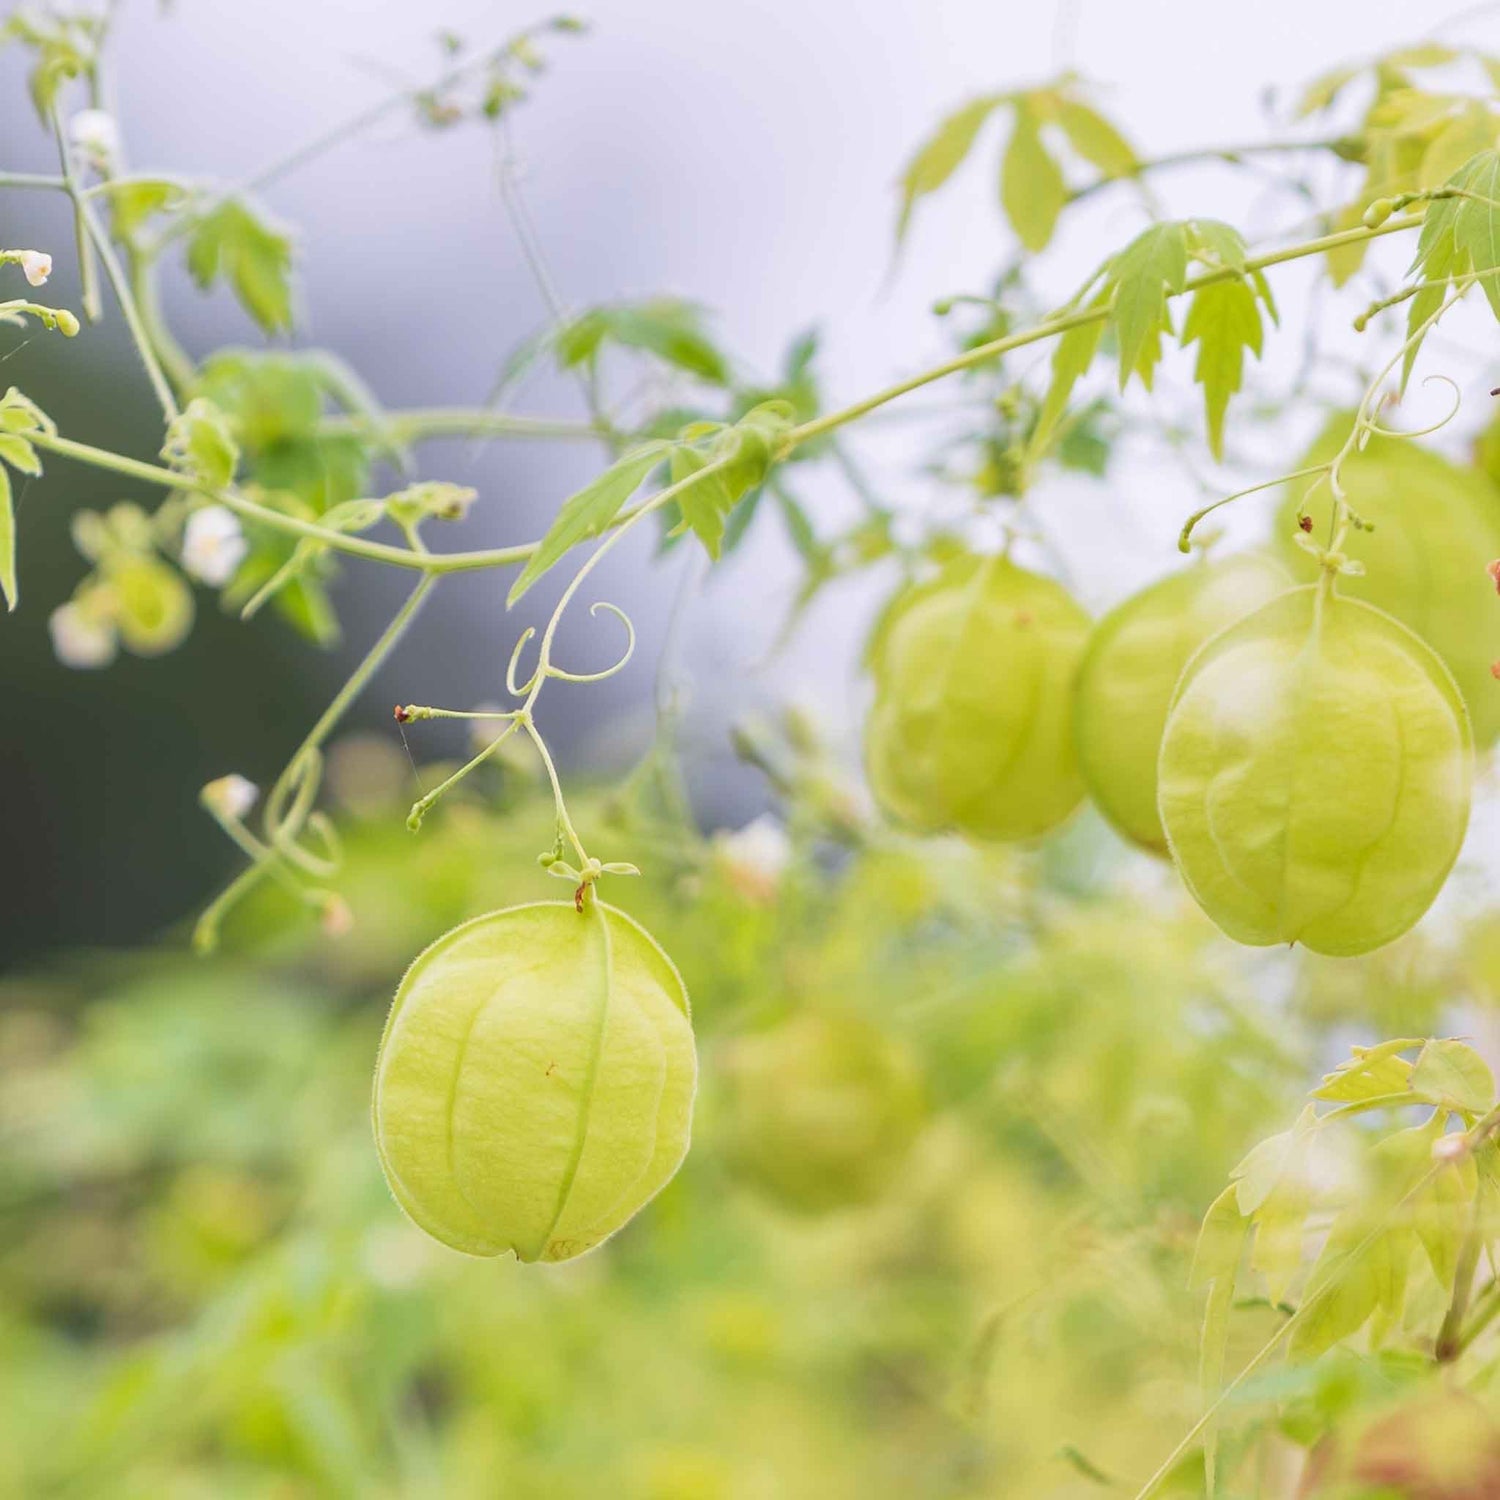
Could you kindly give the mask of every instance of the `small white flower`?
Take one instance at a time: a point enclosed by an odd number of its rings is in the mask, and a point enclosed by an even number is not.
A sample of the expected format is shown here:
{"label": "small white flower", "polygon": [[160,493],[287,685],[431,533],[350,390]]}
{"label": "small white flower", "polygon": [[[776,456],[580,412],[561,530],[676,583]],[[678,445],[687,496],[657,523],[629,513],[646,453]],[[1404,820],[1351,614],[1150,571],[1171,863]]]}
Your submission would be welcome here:
{"label": "small white flower", "polygon": [[51,255],[44,252],[26,250],[19,253],[18,262],[29,284],[34,287],[39,287],[46,283],[52,273],[53,263]]}
{"label": "small white flower", "polygon": [[86,109],[73,115],[70,121],[69,132],[72,145],[96,166],[106,167],[117,157],[120,149],[120,135],[117,123],[108,112],[97,109]]}
{"label": "small white flower", "polygon": [[201,796],[204,803],[223,816],[241,821],[254,805],[259,795],[256,785],[243,776],[235,772],[216,779],[203,787]]}
{"label": "small white flower", "polygon": [[235,515],[224,506],[211,505],[193,512],[186,524],[181,555],[182,566],[192,576],[212,587],[219,587],[229,582],[245,556],[248,546]]}
{"label": "small white flower", "polygon": [[75,600],[59,606],[49,617],[49,630],[54,651],[60,663],[75,668],[97,668],[107,666],[117,654],[116,635],[111,623],[101,612]]}
{"label": "small white flower", "polygon": [[791,843],[781,821],[769,814],[763,814],[734,833],[719,832],[714,839],[717,856],[732,885],[746,898],[755,901],[768,901],[774,898],[780,879],[791,859]]}

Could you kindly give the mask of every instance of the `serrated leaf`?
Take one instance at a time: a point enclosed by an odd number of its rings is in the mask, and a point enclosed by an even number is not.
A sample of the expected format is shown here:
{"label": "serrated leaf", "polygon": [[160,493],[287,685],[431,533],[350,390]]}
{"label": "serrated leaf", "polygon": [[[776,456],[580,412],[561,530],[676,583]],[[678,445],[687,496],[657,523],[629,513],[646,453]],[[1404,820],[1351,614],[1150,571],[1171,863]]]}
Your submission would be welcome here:
{"label": "serrated leaf", "polygon": [[916,201],[941,187],[969,154],[981,129],[1005,96],[990,95],[973,100],[943,120],[910,160],[901,178],[901,204],[896,233],[898,246],[904,236]]}
{"label": "serrated leaf", "polygon": [[1435,249],[1426,263],[1425,273],[1428,278],[1410,300],[1407,318],[1407,337],[1403,354],[1399,393],[1404,395],[1413,369],[1426,337],[1424,326],[1433,315],[1438,312],[1449,293],[1450,285],[1447,279],[1452,257],[1451,246],[1443,245]]}
{"label": "serrated leaf", "polygon": [[[1045,451],[1061,421],[1073,388],[1092,363],[1103,336],[1106,320],[1102,317],[1067,330],[1056,340],[1051,358],[1051,380],[1028,444],[1028,462],[1034,461]],[[1101,309],[1106,303],[1108,294],[1103,294],[1091,305]]]}
{"label": "serrated leaf", "polygon": [[1227,269],[1244,270],[1248,251],[1243,237],[1237,229],[1223,221],[1205,218],[1196,218],[1188,222],[1192,249],[1198,256]]}
{"label": "serrated leaf", "polygon": [[1461,1246],[1469,1226],[1478,1178],[1477,1168],[1472,1158],[1465,1158],[1445,1166],[1438,1174],[1429,1188],[1416,1199],[1413,1209],[1414,1228],[1422,1244],[1435,1278],[1443,1292],[1451,1291]]}
{"label": "serrated leaf", "polygon": [[1440,1107],[1477,1115],[1487,1112],[1495,1103],[1495,1083],[1490,1068],[1473,1048],[1460,1041],[1448,1039],[1434,1039],[1425,1044],[1411,1073],[1410,1086],[1414,1094]]}
{"label": "serrated leaf", "polygon": [[34,477],[41,473],[42,467],[33,444],[17,434],[9,432],[0,432],[0,459],[26,475]]}
{"label": "serrated leaf", "polygon": [[1139,165],[1138,154],[1113,124],[1091,107],[1076,100],[1065,98],[1058,103],[1056,118],[1074,150],[1110,178],[1132,175]]}
{"label": "serrated leaf", "polygon": [[1495,316],[1500,319],[1500,152],[1492,149],[1477,154],[1445,183],[1461,196],[1436,199],[1428,206],[1412,270],[1421,272],[1425,281],[1432,282],[1446,276],[1476,275]]}
{"label": "serrated leaf", "polygon": [[1474,156],[1496,146],[1496,125],[1488,107],[1477,101],[1449,119],[1426,145],[1416,177],[1416,186],[1421,189],[1435,188],[1445,183]]}
{"label": "serrated leaf", "polygon": [[[1203,1326],[1200,1339],[1199,1374],[1200,1390],[1205,1407],[1212,1407],[1222,1389],[1228,1344],[1230,1316],[1233,1306],[1234,1287],[1232,1278],[1226,1277],[1214,1281],[1206,1301]],[[1210,1418],[1203,1432],[1205,1494],[1208,1500],[1213,1500],[1217,1490],[1218,1435],[1216,1422]]]}
{"label": "serrated leaf", "polygon": [[292,319],[290,274],[292,258],[291,239],[240,198],[228,198],[200,217],[187,242],[188,269],[200,288],[208,289],[222,278],[227,280],[246,310],[267,333],[291,328]]}
{"label": "serrated leaf", "polygon": [[1297,1140],[1316,1120],[1310,1105],[1305,1110],[1292,1130],[1275,1134],[1256,1145],[1231,1172],[1240,1212],[1248,1216],[1254,1214],[1266,1200],[1294,1159]]}
{"label": "serrated leaf", "polygon": [[602,533],[653,468],[674,448],[666,441],[654,441],[628,452],[588,485],[567,499],[509,592],[506,607],[513,606],[546,571],[579,542]]}
{"label": "serrated leaf", "polygon": [[1206,1213],[1199,1232],[1189,1277],[1189,1287],[1198,1288],[1223,1279],[1233,1280],[1250,1227],[1250,1220],[1240,1209],[1235,1187],[1232,1183],[1213,1202]]}
{"label": "serrated leaf", "polygon": [[1122,391],[1132,374],[1138,374],[1149,391],[1154,371],[1160,358],[1162,334],[1172,330],[1167,298],[1183,292],[1187,277],[1190,227],[1185,221],[1154,224],[1126,246],[1114,260],[1109,277],[1115,289],[1112,315],[1119,343],[1119,383]]}
{"label": "serrated leaf", "polygon": [[1399,1225],[1388,1231],[1382,1244],[1375,1247],[1372,1263],[1377,1279],[1376,1303],[1372,1313],[1369,1339],[1371,1349],[1379,1349],[1392,1329],[1399,1327],[1404,1313],[1411,1265],[1417,1242],[1413,1230]]}
{"label": "serrated leaf", "polygon": [[211,488],[220,489],[232,482],[239,460],[239,451],[224,413],[206,398],[198,397],[189,402],[188,406],[169,424],[161,454],[172,466],[189,474]]}
{"label": "serrated leaf", "polygon": [[1306,87],[1298,102],[1295,112],[1296,117],[1301,118],[1327,109],[1334,103],[1347,85],[1355,79],[1361,70],[1358,66],[1342,66],[1321,75]]}
{"label": "serrated leaf", "polygon": [[1362,1192],[1337,1216],[1309,1277],[1290,1351],[1297,1358],[1312,1358],[1356,1331],[1378,1312],[1375,1339],[1398,1319],[1403,1304],[1411,1254],[1415,1244],[1410,1218],[1393,1219],[1393,1212],[1430,1167],[1434,1130],[1432,1123],[1399,1132],[1378,1142],[1368,1153],[1369,1177]]}
{"label": "serrated leaf", "polygon": [[759,509],[765,493],[765,487],[761,486],[754,489],[732,509],[726,521],[721,547],[722,555],[726,556],[733,552],[742,541]]}
{"label": "serrated leaf", "polygon": [[1457,60],[1461,54],[1450,45],[1434,42],[1423,42],[1395,50],[1385,55],[1382,61],[1389,66],[1400,68],[1425,69],[1445,66]]}
{"label": "serrated leaf", "polygon": [[187,195],[182,185],[170,179],[132,178],[101,185],[109,203],[113,228],[117,237],[129,241],[153,216],[174,211],[182,205]]}
{"label": "serrated leaf", "polygon": [[1404,1092],[1408,1086],[1413,1065],[1397,1054],[1420,1043],[1404,1039],[1398,1042],[1371,1049],[1356,1048],[1352,1057],[1324,1076],[1320,1087],[1313,1091],[1311,1097],[1330,1102],[1349,1103]]}
{"label": "serrated leaf", "polygon": [[[1190,1278],[1190,1286],[1209,1286],[1200,1341],[1199,1366],[1200,1387],[1206,1407],[1214,1403],[1222,1383],[1237,1270],[1250,1224],[1239,1210],[1233,1185],[1220,1194],[1206,1213],[1197,1243]],[[1211,1498],[1214,1492],[1217,1449],[1217,1432],[1210,1422],[1203,1436],[1207,1492]]]}
{"label": "serrated leaf", "polygon": [[1254,1237],[1250,1260],[1251,1268],[1264,1278],[1268,1300],[1276,1304],[1281,1303],[1301,1267],[1310,1199],[1305,1183],[1290,1176],[1278,1184],[1254,1217]]}
{"label": "serrated leaf", "polygon": [[1026,249],[1037,253],[1050,242],[1059,214],[1067,201],[1067,189],[1061,169],[1042,143],[1039,117],[1024,99],[1016,104],[1014,125],[1002,159],[1001,200],[1010,223]]}
{"label": "serrated leaf", "polygon": [[1209,284],[1194,293],[1182,332],[1182,345],[1199,344],[1193,377],[1203,388],[1209,445],[1214,458],[1222,460],[1224,419],[1230,397],[1242,388],[1245,350],[1260,358],[1263,345],[1263,328],[1257,296],[1249,280],[1239,277]]}
{"label": "serrated leaf", "polygon": [[1290,1351],[1294,1358],[1313,1358],[1360,1329],[1375,1310],[1391,1278],[1383,1237],[1366,1246],[1371,1224],[1362,1204],[1345,1209],[1336,1219],[1310,1275],[1299,1322],[1292,1334]]}
{"label": "serrated leaf", "polygon": [[607,342],[647,352],[707,383],[721,386],[729,381],[728,362],[703,329],[703,309],[682,299],[663,297],[638,302],[604,305],[587,310],[555,334],[555,350],[559,366],[566,369],[595,362],[602,345]]}
{"label": "serrated leaf", "polygon": [[691,480],[695,474],[702,477],[690,484],[674,499],[683,517],[678,530],[689,529],[697,535],[713,560],[719,560],[728,516],[739,497],[732,491],[725,470],[703,472],[713,460],[710,456],[692,448],[683,446],[674,449],[671,459],[671,483],[675,485]]}
{"label": "serrated leaf", "polygon": [[[1362,265],[1368,249],[1368,240],[1355,240],[1329,249],[1326,253],[1326,262],[1330,278],[1335,287],[1342,287],[1356,274]],[[1360,227],[1363,219],[1364,206],[1374,194],[1368,194],[1345,206],[1334,215],[1330,226],[1333,231],[1340,232]]]}

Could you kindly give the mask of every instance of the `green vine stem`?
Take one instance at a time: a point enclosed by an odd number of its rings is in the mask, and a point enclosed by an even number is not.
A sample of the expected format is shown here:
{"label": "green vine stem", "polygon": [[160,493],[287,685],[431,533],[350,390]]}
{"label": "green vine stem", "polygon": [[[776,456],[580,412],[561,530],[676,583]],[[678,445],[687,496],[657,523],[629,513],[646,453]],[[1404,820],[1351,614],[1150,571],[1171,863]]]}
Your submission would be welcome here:
{"label": "green vine stem", "polygon": [[[1018,348],[1106,318],[1110,311],[1108,304],[1048,318],[1029,329],[986,342],[917,375],[888,386],[848,406],[794,428],[784,440],[781,456],[811,439],[834,430],[911,392],[951,375],[982,365]],[[1243,268],[1225,267],[1205,272],[1189,280],[1177,296],[1190,295],[1205,286],[1261,271],[1270,267],[1416,227],[1422,223],[1421,216],[1402,216],[1373,227],[1362,225],[1302,242],[1283,249],[1246,259]]]}
{"label": "green vine stem", "polygon": [[399,448],[426,440],[447,437],[494,437],[546,440],[606,440],[607,434],[594,423],[514,414],[477,407],[448,407],[440,408],[417,408],[388,412],[376,418],[346,413],[323,418],[319,429],[326,434],[354,434],[379,437]]}
{"label": "green vine stem", "polygon": [[[195,928],[193,943],[198,952],[209,951],[215,945],[222,916],[285,857],[305,824],[317,787],[322,745],[404,635],[438,580],[434,574],[422,577],[392,621],[330,703],[288,762],[267,796],[263,816],[267,844],[258,846],[251,864],[206,908]],[[298,795],[291,810],[284,813],[285,803],[294,792]]]}

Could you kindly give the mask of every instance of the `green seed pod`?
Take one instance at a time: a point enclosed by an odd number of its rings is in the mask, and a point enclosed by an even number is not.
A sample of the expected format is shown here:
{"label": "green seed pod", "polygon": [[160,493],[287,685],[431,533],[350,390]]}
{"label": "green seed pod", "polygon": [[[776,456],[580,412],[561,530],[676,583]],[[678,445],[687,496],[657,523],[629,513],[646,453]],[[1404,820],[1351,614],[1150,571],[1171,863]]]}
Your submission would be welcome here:
{"label": "green seed pod", "polygon": [[523,1261],[568,1259],[593,1248],[623,1225],[671,1179],[687,1151],[697,1067],[686,993],[676,969],[650,936],[626,915],[592,899],[581,915],[570,902],[521,905],[477,918],[447,933],[415,960],[397,991],[380,1047],[373,1098],[374,1133],[387,1181],[398,1202],[421,1228],[452,1249],[480,1257],[512,1251]]}
{"label": "green seed pod", "polygon": [[[1460,466],[1410,440],[1376,437],[1343,464],[1342,479],[1350,508],[1374,530],[1350,529],[1343,546],[1347,554],[1365,564],[1365,575],[1343,579],[1339,587],[1389,613],[1420,635],[1447,663],[1468,706],[1477,746],[1487,749],[1500,735],[1500,687],[1489,670],[1500,650],[1500,620],[1493,583],[1485,576],[1486,563],[1500,555],[1500,490],[1481,469]],[[1292,484],[1277,522],[1277,542],[1297,579],[1311,581],[1316,577],[1317,561],[1295,543],[1297,507],[1303,502],[1307,481]],[[1330,460],[1348,435],[1350,417],[1333,420],[1299,467]],[[1327,537],[1331,499],[1327,483],[1318,485],[1306,502],[1317,539]]]}
{"label": "green seed pod", "polygon": [[1123,602],[1099,622],[1078,671],[1075,724],[1079,764],[1089,792],[1102,814],[1121,835],[1154,852],[1166,853],[1166,840],[1157,810],[1157,765],[1163,729],[1175,685],[1187,660],[1209,637],[1285,590],[1291,579],[1276,562],[1262,555],[1247,554],[1212,563],[1199,563],[1163,579]]}
{"label": "green seed pod", "polygon": [[117,633],[129,651],[142,656],[157,656],[172,650],[185,639],[191,628],[194,615],[193,594],[184,579],[170,566],[148,554],[124,554],[107,566],[108,585],[115,601]]}
{"label": "green seed pod", "polygon": [[801,1212],[814,1213],[868,1203],[883,1193],[904,1162],[926,1116],[920,1077],[906,1052],[879,1028],[858,1018],[808,1013],[736,1042],[724,1057],[722,1071],[726,1090],[724,1155],[735,1172],[778,1203]]}
{"label": "green seed pod", "polygon": [[1411,928],[1431,904],[1456,859],[1468,820],[1474,754],[1467,715],[1454,681],[1438,656],[1402,624],[1370,605],[1313,587],[1292,589],[1214,637],[1187,663],[1169,711],[1159,762],[1159,811],[1177,867],[1198,903],[1229,936],[1251,945],[1301,942],[1315,952],[1344,956],[1374,950]]}
{"label": "green seed pod", "polygon": [[866,733],[867,770],[874,794],[889,814],[920,832],[959,831],[979,839],[1022,840],[1040,836],[1064,820],[1084,795],[1071,732],[1073,677],[1088,636],[1089,618],[1060,585],[1000,557],[980,558],[965,555],[948,562],[934,579],[908,588],[887,608],[868,649],[877,692]]}

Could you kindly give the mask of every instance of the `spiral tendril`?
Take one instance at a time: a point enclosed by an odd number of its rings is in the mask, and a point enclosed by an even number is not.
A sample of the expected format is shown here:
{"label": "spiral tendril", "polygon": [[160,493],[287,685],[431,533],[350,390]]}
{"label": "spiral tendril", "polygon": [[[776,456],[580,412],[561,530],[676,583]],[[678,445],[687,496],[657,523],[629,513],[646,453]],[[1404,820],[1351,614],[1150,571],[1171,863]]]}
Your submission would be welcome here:
{"label": "spiral tendril", "polygon": [[516,674],[522,653],[528,643],[536,633],[535,627],[529,625],[522,633],[515,644],[507,666],[506,677],[506,686],[511,695],[518,698],[527,695],[535,684],[537,673],[541,668],[541,661],[539,657],[537,669],[519,686],[516,681]]}
{"label": "spiral tendril", "polygon": [[1425,386],[1434,382],[1438,382],[1448,387],[1452,403],[1447,413],[1435,422],[1425,427],[1414,429],[1399,429],[1387,428],[1372,416],[1365,421],[1364,428],[1367,433],[1387,437],[1406,439],[1415,439],[1436,433],[1454,420],[1462,405],[1461,389],[1453,378],[1443,373],[1433,373],[1424,377],[1421,383]]}
{"label": "spiral tendril", "polygon": [[607,601],[599,601],[590,606],[590,617],[596,617],[601,609],[617,617],[626,628],[627,639],[622,653],[614,663],[605,669],[588,673],[573,673],[547,663],[545,669],[549,677],[573,683],[596,683],[609,679],[623,670],[633,657],[636,644],[636,632],[632,621],[623,609]]}

